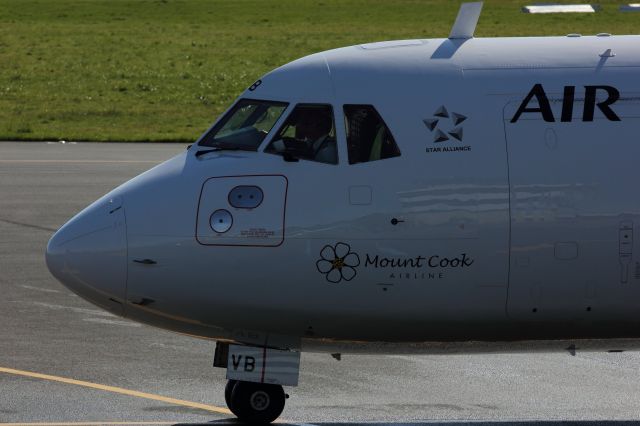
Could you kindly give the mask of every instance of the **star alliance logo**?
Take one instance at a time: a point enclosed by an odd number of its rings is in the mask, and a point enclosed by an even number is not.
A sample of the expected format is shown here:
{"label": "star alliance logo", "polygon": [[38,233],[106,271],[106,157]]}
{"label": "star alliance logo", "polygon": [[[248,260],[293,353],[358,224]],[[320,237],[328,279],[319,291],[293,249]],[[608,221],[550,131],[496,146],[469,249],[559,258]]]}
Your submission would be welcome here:
{"label": "star alliance logo", "polygon": [[[437,144],[449,141],[463,142],[464,131],[461,124],[469,118],[462,114],[455,112],[449,112],[445,106],[442,106],[437,109],[432,118],[424,119],[423,122],[427,128],[433,135],[433,143]],[[427,147],[425,151],[431,153],[438,152],[444,152],[467,151],[471,151],[471,146],[437,146],[435,147]]]}
{"label": "star alliance logo", "polygon": [[454,112],[449,113],[445,106],[441,106],[434,114],[433,118],[423,120],[425,125],[434,135],[434,142],[437,143],[448,141],[452,138],[458,141],[463,141],[463,127],[459,126],[468,118],[461,114]]}

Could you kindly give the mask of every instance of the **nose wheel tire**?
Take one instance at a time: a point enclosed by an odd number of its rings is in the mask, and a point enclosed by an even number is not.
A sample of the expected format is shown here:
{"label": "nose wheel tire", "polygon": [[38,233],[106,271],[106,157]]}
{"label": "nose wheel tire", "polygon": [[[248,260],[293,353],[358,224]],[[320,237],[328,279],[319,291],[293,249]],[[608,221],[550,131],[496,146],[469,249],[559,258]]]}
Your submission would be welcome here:
{"label": "nose wheel tire", "polygon": [[238,382],[237,380],[228,380],[228,381],[225,387],[225,394],[224,392],[225,400],[226,404],[230,411],[237,416],[237,414],[234,410],[232,405],[231,400],[233,389]]}
{"label": "nose wheel tire", "polygon": [[[225,389],[225,398],[229,409],[242,421],[248,423],[270,423],[277,419],[283,411],[285,404],[285,394],[282,386],[270,384],[264,384],[229,380]],[[227,398],[228,391],[230,388],[230,398]]]}

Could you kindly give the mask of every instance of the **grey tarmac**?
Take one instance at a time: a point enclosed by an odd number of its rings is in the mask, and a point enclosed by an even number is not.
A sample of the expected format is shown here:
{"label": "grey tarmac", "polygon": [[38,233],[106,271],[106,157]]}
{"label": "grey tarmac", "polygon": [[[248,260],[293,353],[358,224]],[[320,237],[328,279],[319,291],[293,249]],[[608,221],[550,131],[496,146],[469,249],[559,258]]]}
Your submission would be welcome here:
{"label": "grey tarmac", "polygon": [[[0,424],[235,424],[224,404],[225,371],[212,368],[214,343],[141,325],[109,315],[69,292],[48,273],[43,254],[50,235],[75,213],[117,185],[185,149],[184,144],[74,143],[22,143],[0,142]],[[286,390],[291,395],[280,422],[292,424],[355,424],[359,423],[409,425],[454,423],[471,423],[475,425],[636,424],[640,416],[640,355],[636,353],[578,353],[574,357],[566,353],[432,356],[426,355],[343,355],[339,362],[327,354],[303,353],[299,387]]]}

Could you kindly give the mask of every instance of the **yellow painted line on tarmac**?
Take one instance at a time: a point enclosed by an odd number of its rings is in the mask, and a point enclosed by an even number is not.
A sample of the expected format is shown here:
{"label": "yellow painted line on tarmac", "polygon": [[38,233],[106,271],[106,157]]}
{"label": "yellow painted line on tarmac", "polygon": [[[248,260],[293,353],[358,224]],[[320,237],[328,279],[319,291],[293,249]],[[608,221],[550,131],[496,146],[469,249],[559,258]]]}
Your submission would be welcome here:
{"label": "yellow painted line on tarmac", "polygon": [[69,422],[37,423],[0,423],[0,425],[5,426],[100,426],[137,425],[174,425],[177,423],[175,422]]}
{"label": "yellow painted line on tarmac", "polygon": [[0,160],[0,163],[81,163],[99,164],[106,163],[104,164],[113,163],[148,163],[159,164],[161,161],[145,160],[40,160],[34,159],[32,160]]}
{"label": "yellow painted line on tarmac", "polygon": [[103,385],[95,383],[56,376],[32,372],[0,367],[0,373],[4,373],[32,378],[36,378],[51,381],[69,384],[111,392],[131,396],[158,401],[187,407],[194,408],[226,415],[233,415],[228,409],[220,407],[188,401],[152,394],[111,386]]}

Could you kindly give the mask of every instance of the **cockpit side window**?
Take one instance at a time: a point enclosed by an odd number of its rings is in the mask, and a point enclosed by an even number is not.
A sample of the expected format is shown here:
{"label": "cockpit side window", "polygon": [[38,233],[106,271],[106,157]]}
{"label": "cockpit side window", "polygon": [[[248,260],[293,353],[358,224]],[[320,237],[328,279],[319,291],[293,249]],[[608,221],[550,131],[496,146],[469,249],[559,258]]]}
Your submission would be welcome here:
{"label": "cockpit side window", "polygon": [[329,105],[313,104],[298,104],[274,137],[265,152],[306,160],[330,164],[338,164],[333,108]]}
{"label": "cockpit side window", "polygon": [[216,148],[250,150],[255,151],[259,146],[287,107],[288,103],[270,101],[242,99],[200,140],[199,145]]}
{"label": "cockpit side window", "polygon": [[353,164],[373,161],[396,157],[401,155],[400,151],[389,129],[376,110],[372,105],[344,105],[345,123],[348,149],[349,163]]}

